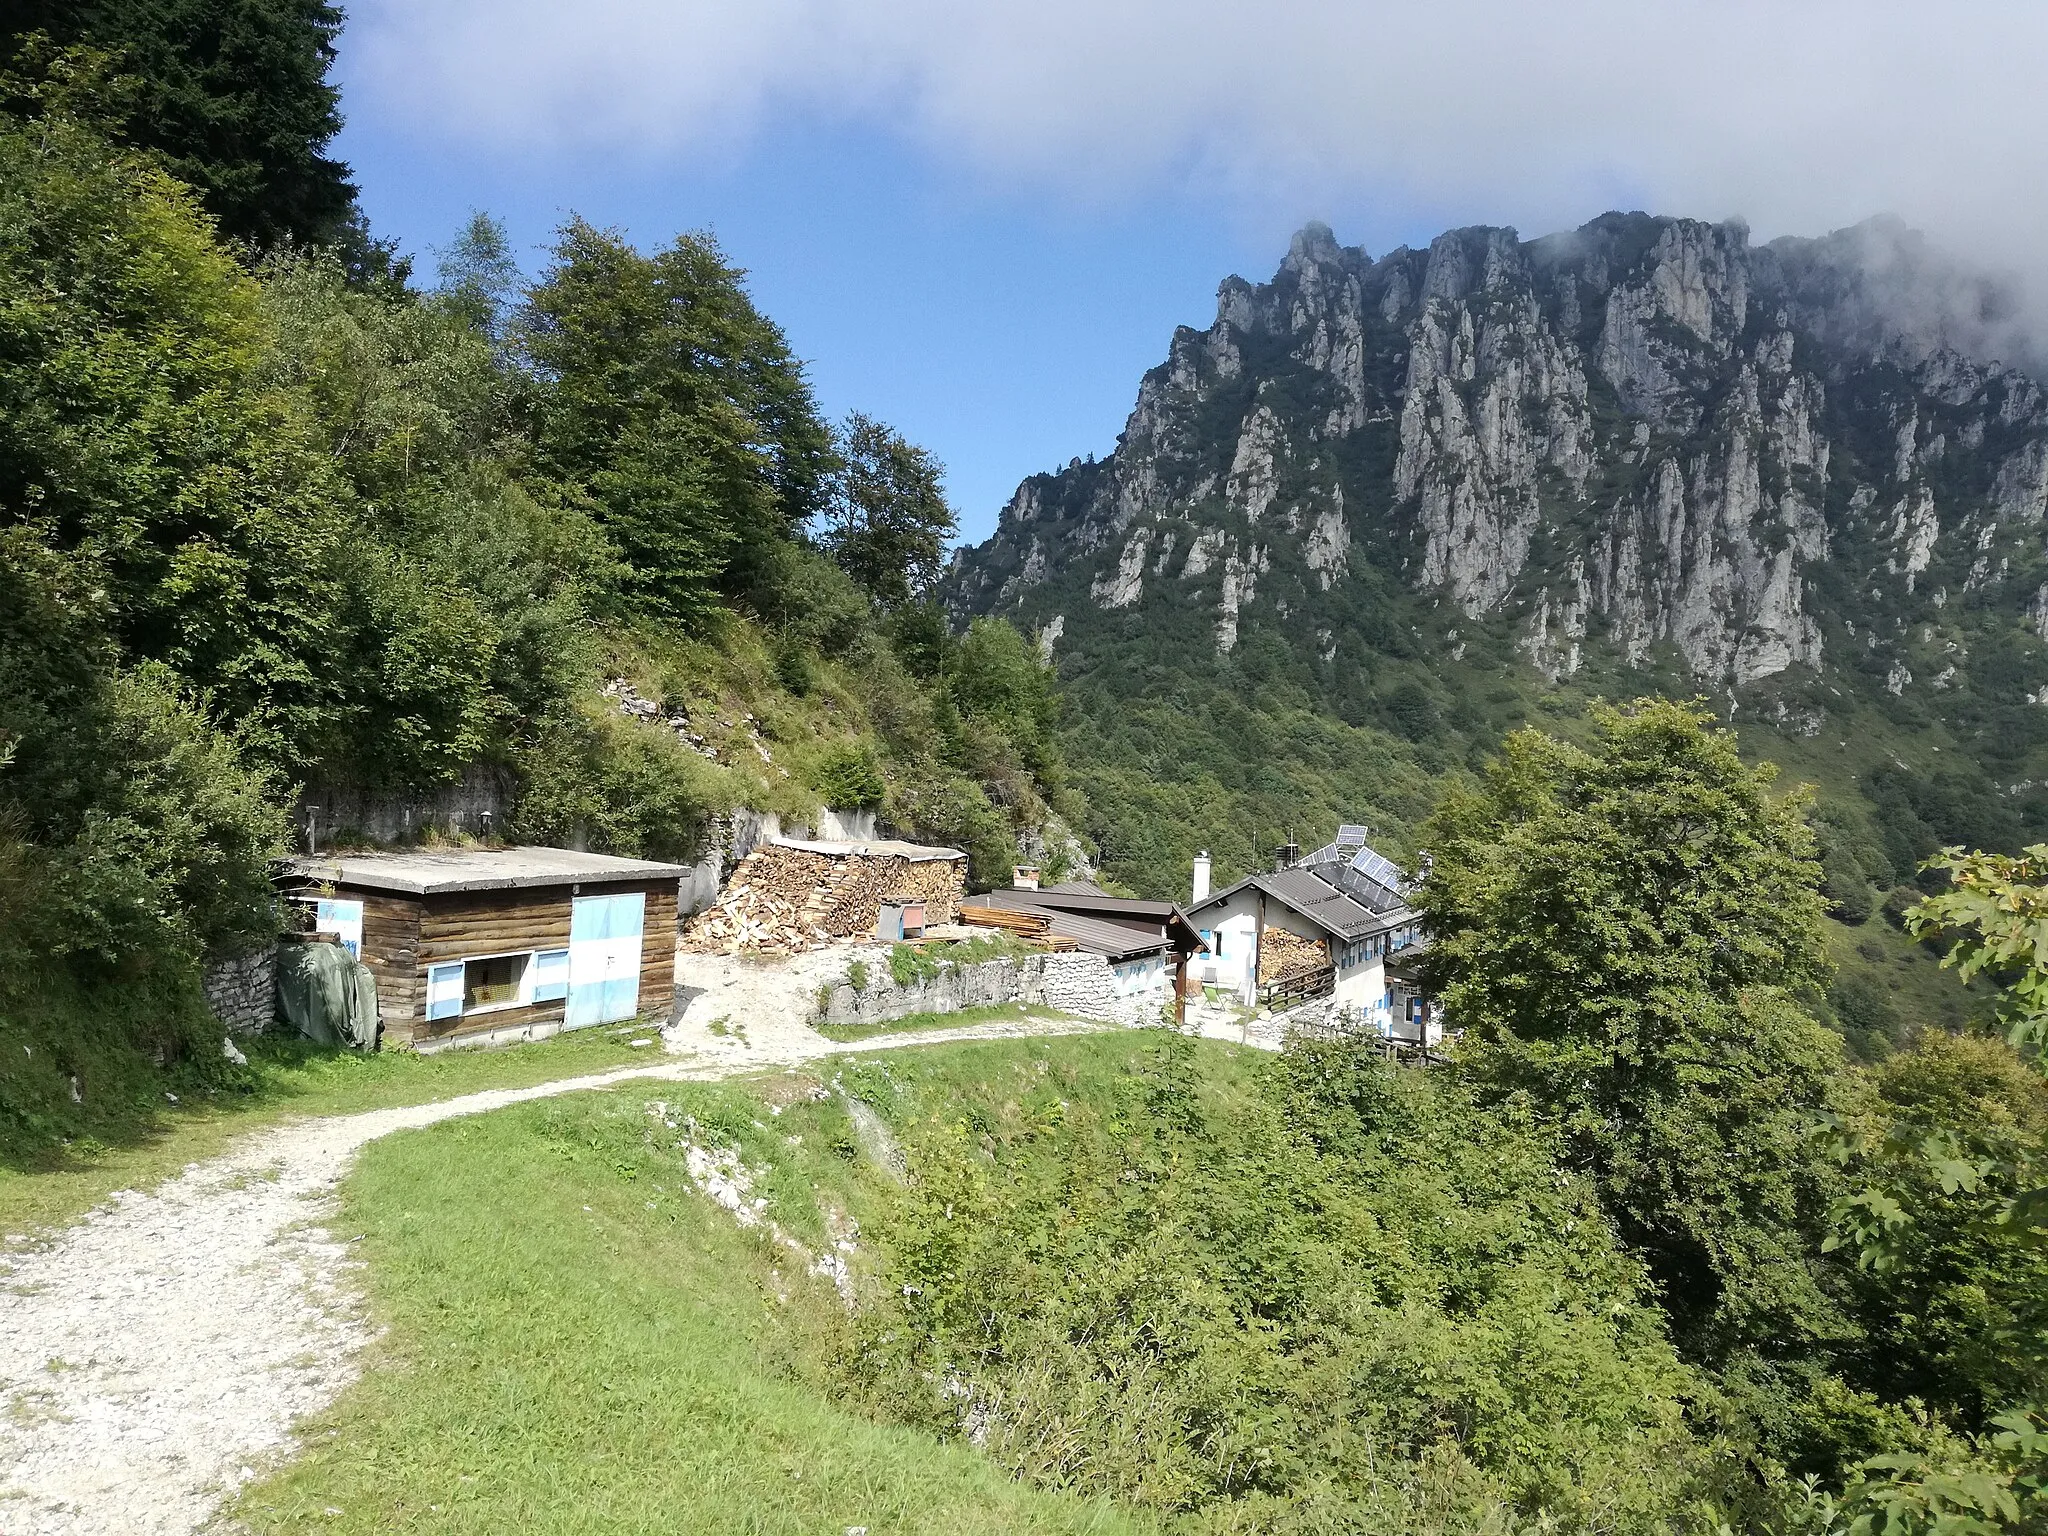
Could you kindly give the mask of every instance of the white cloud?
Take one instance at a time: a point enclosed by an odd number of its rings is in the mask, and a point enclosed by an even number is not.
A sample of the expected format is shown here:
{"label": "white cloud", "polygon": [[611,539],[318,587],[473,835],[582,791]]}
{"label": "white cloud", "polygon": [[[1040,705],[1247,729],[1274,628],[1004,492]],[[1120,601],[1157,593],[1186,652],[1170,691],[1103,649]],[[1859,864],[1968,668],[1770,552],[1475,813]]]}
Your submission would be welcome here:
{"label": "white cloud", "polygon": [[743,143],[786,114],[879,125],[995,184],[1092,200],[1193,183],[1250,207],[1323,213],[1349,237],[1376,237],[1375,206],[1445,222],[1507,222],[1535,235],[1620,203],[1707,217],[1746,216],[1759,233],[1816,232],[1887,209],[1999,262],[2035,269],[2048,247],[2048,7],[2029,0],[1521,0],[1266,0],[1033,0],[1033,4],[871,0],[356,0],[347,39],[354,104],[420,133],[576,154],[654,156]]}

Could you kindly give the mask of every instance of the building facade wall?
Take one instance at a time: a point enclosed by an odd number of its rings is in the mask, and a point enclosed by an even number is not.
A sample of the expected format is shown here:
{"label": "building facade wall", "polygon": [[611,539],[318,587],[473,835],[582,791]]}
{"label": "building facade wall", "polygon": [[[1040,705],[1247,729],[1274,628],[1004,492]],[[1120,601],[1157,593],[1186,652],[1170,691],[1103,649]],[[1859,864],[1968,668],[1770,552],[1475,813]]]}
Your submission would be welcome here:
{"label": "building facade wall", "polygon": [[443,963],[568,948],[574,897],[643,892],[644,896],[637,1013],[665,1018],[672,1006],[678,909],[676,883],[624,881],[523,889],[433,893],[420,898],[337,886],[334,897],[363,902],[362,960],[376,979],[383,1044],[429,1049],[455,1042],[542,1038],[562,1028],[566,1004],[560,999],[470,1012],[430,1021],[426,1016],[429,969]]}
{"label": "building facade wall", "polygon": [[1257,892],[1246,890],[1192,919],[1210,952],[1192,957],[1189,969],[1196,983],[1229,991],[1242,991],[1253,961],[1257,923]]}

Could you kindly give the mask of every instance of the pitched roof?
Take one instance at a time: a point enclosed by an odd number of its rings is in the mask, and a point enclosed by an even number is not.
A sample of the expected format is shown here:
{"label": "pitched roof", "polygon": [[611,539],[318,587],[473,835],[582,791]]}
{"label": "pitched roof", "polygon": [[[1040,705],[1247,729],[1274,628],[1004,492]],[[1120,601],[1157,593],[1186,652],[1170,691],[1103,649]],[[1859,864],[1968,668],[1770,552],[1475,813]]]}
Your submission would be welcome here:
{"label": "pitched roof", "polygon": [[1199,920],[1201,914],[1222,904],[1246,888],[1258,889],[1339,939],[1350,940],[1391,927],[1405,912],[1405,907],[1378,912],[1353,899],[1315,871],[1297,866],[1286,870],[1255,874],[1213,894],[1190,909],[1190,921]]}
{"label": "pitched roof", "polygon": [[506,848],[415,848],[396,851],[292,856],[283,862],[289,874],[320,883],[413,895],[498,889],[564,886],[580,883],[675,880],[690,872],[684,866],[547,847]]}
{"label": "pitched roof", "polygon": [[1073,939],[1080,947],[1101,954],[1114,961],[1171,948],[1202,949],[1201,938],[1177,904],[1112,897],[1092,887],[1085,890],[1055,889],[1048,890],[1000,889],[971,899],[965,904],[1044,913],[1051,921],[1051,933]]}

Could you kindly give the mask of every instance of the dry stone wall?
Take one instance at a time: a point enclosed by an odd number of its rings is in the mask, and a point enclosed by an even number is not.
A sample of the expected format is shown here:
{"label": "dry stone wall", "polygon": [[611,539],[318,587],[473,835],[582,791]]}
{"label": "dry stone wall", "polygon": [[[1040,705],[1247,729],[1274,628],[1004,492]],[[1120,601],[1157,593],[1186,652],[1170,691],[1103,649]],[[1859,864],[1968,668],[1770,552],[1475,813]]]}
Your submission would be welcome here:
{"label": "dry stone wall", "polygon": [[873,1025],[919,1014],[947,1014],[973,1008],[1017,1003],[1048,1008],[1107,1023],[1133,1026],[1157,1023],[1168,994],[1162,987],[1124,996],[1108,963],[1099,955],[1083,953],[1047,953],[992,960],[973,965],[945,962],[937,973],[900,986],[889,971],[886,959],[866,961],[862,987],[856,989],[848,978],[838,981],[821,994],[818,1022],[834,1025]]}
{"label": "dry stone wall", "polygon": [[276,1005],[274,952],[268,948],[250,954],[213,963],[205,969],[201,986],[208,1006],[231,1034],[250,1035],[265,1032],[275,1016]]}

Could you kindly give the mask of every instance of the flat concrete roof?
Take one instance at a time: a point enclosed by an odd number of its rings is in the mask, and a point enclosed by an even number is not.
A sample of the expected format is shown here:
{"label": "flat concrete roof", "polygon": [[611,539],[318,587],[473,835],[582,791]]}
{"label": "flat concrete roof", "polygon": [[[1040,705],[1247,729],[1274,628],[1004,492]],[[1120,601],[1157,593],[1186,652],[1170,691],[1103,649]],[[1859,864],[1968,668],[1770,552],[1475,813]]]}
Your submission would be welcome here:
{"label": "flat concrete roof", "polygon": [[292,856],[284,864],[291,874],[322,883],[415,895],[625,881],[677,880],[689,872],[685,866],[547,847],[518,847],[505,849],[417,848],[402,851]]}

